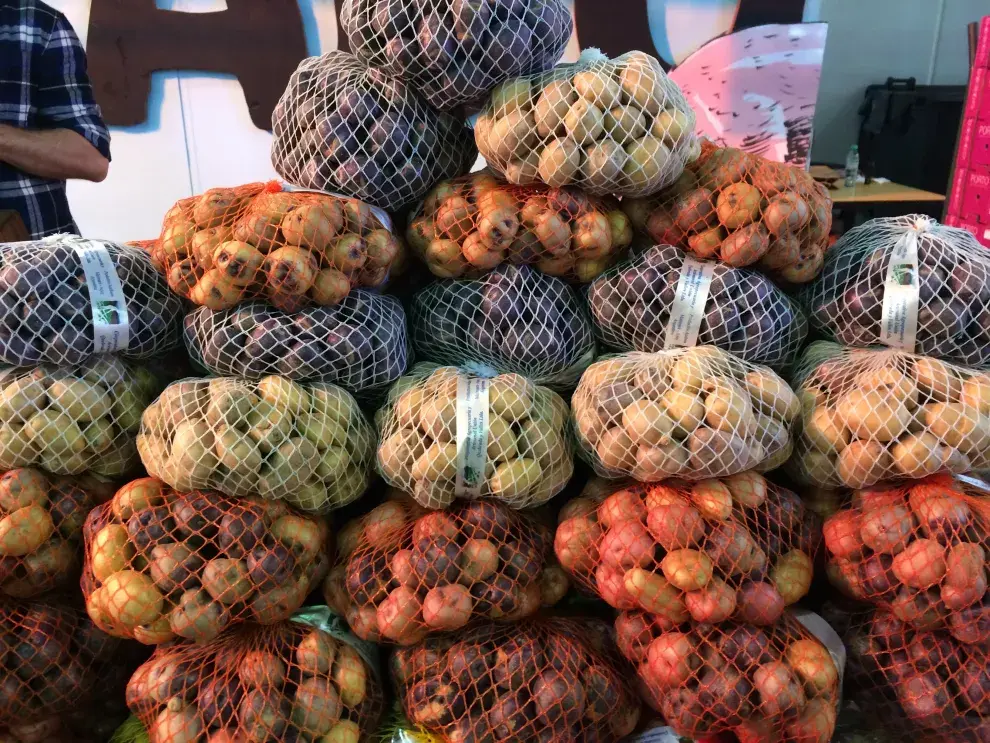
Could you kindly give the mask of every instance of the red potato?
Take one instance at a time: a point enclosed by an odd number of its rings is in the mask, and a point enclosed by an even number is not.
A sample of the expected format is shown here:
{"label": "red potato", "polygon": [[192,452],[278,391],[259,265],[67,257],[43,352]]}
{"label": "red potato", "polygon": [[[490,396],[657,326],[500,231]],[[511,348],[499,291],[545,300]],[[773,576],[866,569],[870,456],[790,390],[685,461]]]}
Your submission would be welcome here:
{"label": "red potato", "polygon": [[912,515],[906,506],[892,503],[879,506],[863,513],[861,520],[860,533],[863,543],[875,551],[895,554],[903,550],[915,530],[915,523]]}
{"label": "red potato", "polygon": [[412,534],[413,543],[417,544],[422,540],[432,540],[439,536],[443,536],[452,539],[456,539],[460,533],[458,526],[450,516],[441,512],[433,512],[420,517],[414,523]]}
{"label": "red potato", "polygon": [[863,545],[860,534],[861,520],[861,515],[853,511],[841,511],[826,520],[823,529],[823,535],[826,547],[834,558],[849,558],[859,554]]}
{"label": "red potato", "polygon": [[684,604],[694,621],[714,623],[728,620],[736,610],[736,592],[724,582],[714,577],[707,585],[697,590],[688,592],[684,596]]}
{"label": "red potato", "polygon": [[602,564],[595,571],[595,584],[598,592],[602,599],[611,606],[618,609],[638,609],[638,603],[633,596],[629,594],[625,587],[624,574],[622,570],[614,568],[607,564]]}
{"label": "red potato", "polygon": [[377,623],[382,636],[401,644],[410,644],[426,634],[422,626],[422,606],[416,593],[403,585],[390,592],[383,602],[377,606]]}
{"label": "red potato", "polygon": [[788,739],[794,743],[830,743],[835,729],[837,715],[834,706],[822,699],[813,699],[804,706],[797,717],[787,721],[785,728]]}
{"label": "red potato", "polygon": [[403,586],[413,586],[417,583],[417,578],[414,572],[412,563],[413,555],[412,551],[408,549],[400,549],[392,557],[390,565],[393,576],[398,583]]}
{"label": "red potato", "polygon": [[642,521],[646,516],[646,506],[641,495],[632,489],[624,489],[616,492],[609,496],[597,509],[598,521],[606,527],[612,527],[624,521]]}
{"label": "red potato", "polygon": [[763,582],[752,582],[743,585],[737,592],[737,610],[738,618],[742,621],[757,625],[769,625],[776,621],[783,613],[785,606],[783,598],[773,585]]}
{"label": "red potato", "polygon": [[705,535],[705,526],[701,515],[696,508],[685,502],[678,502],[670,504],[659,505],[649,510],[647,517],[647,528],[656,541],[667,550],[671,550],[696,546]]}
{"label": "red potato", "polygon": [[456,584],[434,588],[427,592],[422,605],[423,619],[427,626],[433,629],[446,631],[458,629],[468,623],[474,609],[474,600],[466,587]]}
{"label": "red potato", "polygon": [[945,548],[936,541],[929,539],[917,539],[893,558],[892,569],[896,577],[907,586],[918,589],[925,589],[938,583],[946,573]]}
{"label": "red potato", "polygon": [[674,488],[666,486],[662,484],[652,485],[647,491],[645,500],[648,511],[660,506],[679,504],[688,504],[688,499]]}
{"label": "red potato", "polygon": [[606,564],[618,569],[622,568],[645,567],[654,561],[655,543],[643,525],[635,521],[623,521],[607,531],[599,544],[599,551],[600,559]]}
{"label": "red potato", "polygon": [[838,672],[829,652],[821,643],[816,640],[802,638],[790,644],[786,651],[785,656],[788,663],[804,684],[804,690],[809,698],[813,698],[834,688],[838,680]]}
{"label": "red potato", "polygon": [[791,710],[803,707],[806,702],[805,696],[802,686],[789,666],[780,662],[771,662],[760,666],[753,672],[753,683],[760,696],[760,710],[767,716],[779,716]]}
{"label": "red potato", "polygon": [[376,548],[387,546],[394,537],[395,533],[405,527],[408,516],[408,511],[401,503],[394,501],[386,501],[370,511],[363,520],[364,541]]}
{"label": "red potato", "polygon": [[947,608],[951,610],[961,609],[974,603],[982,598],[987,589],[986,564],[986,554],[982,547],[974,543],[962,542],[951,547],[946,557],[946,573],[941,588],[941,597]]}
{"label": "red potato", "polygon": [[673,687],[685,683],[700,662],[695,645],[689,635],[679,632],[668,632],[655,639],[647,648],[647,664],[650,676],[660,687]]}
{"label": "red potato", "polygon": [[560,563],[565,569],[571,572],[589,572],[595,568],[599,558],[599,548],[598,543],[602,538],[602,530],[600,526],[587,516],[579,516],[568,520],[560,524],[556,533],[554,543],[555,552]]}
{"label": "red potato", "polygon": [[[646,660],[648,648],[654,638],[652,627],[653,621],[646,615],[640,612],[623,612],[615,619],[616,642],[620,650],[625,657],[637,665]],[[664,629],[668,631],[674,628],[673,622]]]}

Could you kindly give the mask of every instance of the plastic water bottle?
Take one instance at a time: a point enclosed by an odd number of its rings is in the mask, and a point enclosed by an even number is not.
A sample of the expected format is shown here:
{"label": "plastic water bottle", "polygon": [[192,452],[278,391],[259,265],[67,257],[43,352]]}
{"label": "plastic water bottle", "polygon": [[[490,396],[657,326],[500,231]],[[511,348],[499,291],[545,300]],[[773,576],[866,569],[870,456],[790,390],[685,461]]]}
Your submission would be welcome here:
{"label": "plastic water bottle", "polygon": [[859,158],[858,145],[853,144],[850,148],[845,162],[844,183],[844,187],[854,187],[857,182],[859,171]]}

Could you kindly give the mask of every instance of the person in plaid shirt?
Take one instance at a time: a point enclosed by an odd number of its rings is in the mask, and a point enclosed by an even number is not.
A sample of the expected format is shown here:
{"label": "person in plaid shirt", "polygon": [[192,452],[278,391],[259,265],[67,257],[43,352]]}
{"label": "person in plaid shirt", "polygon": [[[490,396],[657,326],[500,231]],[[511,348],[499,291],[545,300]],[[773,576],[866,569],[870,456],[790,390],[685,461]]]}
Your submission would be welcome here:
{"label": "person in plaid shirt", "polygon": [[59,232],[78,232],[69,208],[65,180],[74,178],[100,182],[107,176],[110,157],[110,137],[88,79],[85,51],[65,16],[39,0],[0,0],[0,209],[12,209],[20,213],[33,238]]}

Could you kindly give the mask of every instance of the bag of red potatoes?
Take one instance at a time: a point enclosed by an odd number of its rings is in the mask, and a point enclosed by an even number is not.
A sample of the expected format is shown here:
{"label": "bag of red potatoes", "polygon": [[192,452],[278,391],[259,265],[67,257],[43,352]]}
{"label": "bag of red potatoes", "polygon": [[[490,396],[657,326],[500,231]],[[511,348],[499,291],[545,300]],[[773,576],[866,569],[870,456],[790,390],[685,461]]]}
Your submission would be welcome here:
{"label": "bag of red potatoes", "polygon": [[887,611],[859,612],[846,617],[846,626],[839,629],[849,654],[843,686],[845,694],[869,712],[876,726],[900,740],[930,740],[981,743],[990,739],[990,656],[985,649],[959,643],[945,631],[923,631],[912,628]]}
{"label": "bag of red potatoes", "polygon": [[412,645],[431,633],[458,630],[477,617],[501,621],[517,621],[559,601],[567,591],[568,579],[552,559],[549,530],[529,516],[494,500],[458,501],[445,512],[430,512],[407,500],[388,500],[360,518],[344,526],[338,537],[338,562],[325,581],[326,603],[346,618],[351,629],[364,640]]}
{"label": "bag of red potatoes", "polygon": [[391,232],[391,221],[385,213],[360,201],[320,192],[283,190],[278,182],[209,189],[203,194],[180,200],[166,213],[159,242],[151,248],[152,260],[176,293],[212,310],[227,309],[252,298],[264,298],[283,311],[294,312],[308,305],[336,305],[356,286],[379,288],[403,261],[404,246]]}
{"label": "bag of red potatoes", "polygon": [[805,283],[815,278],[822,269],[831,223],[831,200],[825,189],[800,168],[771,161],[756,155],[703,140],[701,157],[688,165],[676,182],[658,195],[637,199],[624,199],[622,205],[635,227],[658,243],[675,245],[691,252],[700,258],[716,258],[735,267],[752,265],[787,283]]}
{"label": "bag of red potatoes", "polygon": [[335,618],[323,606],[303,611],[291,620],[271,626],[248,625],[232,630],[208,645],[179,644],[162,648],[133,674],[127,688],[127,705],[146,728],[153,743],[301,743],[357,743],[370,740],[383,711],[384,698],[373,656],[354,638],[337,627]]}
{"label": "bag of red potatoes", "polygon": [[678,624],[689,619],[714,624],[731,620],[766,626],[778,620],[787,605],[797,602],[810,588],[819,531],[818,522],[794,493],[768,482],[755,471],[690,483],[672,480],[652,486],[634,485],[618,490],[605,498],[579,497],[561,509],[554,547],[560,564],[583,587],[619,610],[643,609]]}
{"label": "bag of red potatoes", "polygon": [[555,618],[512,626],[482,625],[455,635],[430,637],[415,646],[396,650],[391,659],[391,678],[409,721],[448,743],[464,743],[488,741],[612,743],[632,732],[639,720],[640,704],[626,678],[626,671],[608,636],[607,628],[588,621]]}
{"label": "bag of red potatoes", "polygon": [[856,491],[848,505],[825,521],[823,534],[828,556],[827,574],[832,583],[854,598],[874,604],[918,630],[945,630],[960,643],[987,646],[990,641],[990,608],[987,604],[987,565],[990,542],[990,505],[985,501],[985,491],[943,474],[917,481]]}

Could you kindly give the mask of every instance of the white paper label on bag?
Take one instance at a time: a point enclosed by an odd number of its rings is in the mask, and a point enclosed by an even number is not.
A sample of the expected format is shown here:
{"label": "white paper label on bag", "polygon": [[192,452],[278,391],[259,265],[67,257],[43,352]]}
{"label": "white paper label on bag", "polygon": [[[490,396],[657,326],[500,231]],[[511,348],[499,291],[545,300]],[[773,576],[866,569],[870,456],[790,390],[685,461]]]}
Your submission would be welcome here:
{"label": "white paper label on bag", "polygon": [[457,462],[455,488],[455,494],[459,497],[478,497],[481,493],[481,487],[485,479],[485,474],[489,428],[489,396],[490,380],[486,378],[462,376],[458,376],[456,406],[456,432]]}
{"label": "white paper label on bag", "polygon": [[640,731],[622,739],[622,743],[680,743],[681,738],[671,727],[659,726]]}
{"label": "white paper label on bag", "polygon": [[685,256],[675,293],[666,330],[664,348],[691,347],[696,345],[710,290],[714,268],[714,262],[699,261],[693,258]]}
{"label": "white paper label on bag", "polygon": [[108,251],[103,243],[81,238],[74,238],[69,241],[78,256],[85,276],[87,288],[90,296],[93,325],[93,349],[96,354],[111,353],[127,349],[129,341],[129,319],[121,283]]}
{"label": "white paper label on bag", "polygon": [[924,222],[919,222],[916,226],[908,229],[894,245],[888,263],[883,298],[880,334],[880,342],[887,346],[914,353],[917,330],[919,305],[918,236],[926,228]]}
{"label": "white paper label on bag", "polygon": [[826,647],[837,669],[839,694],[841,700],[842,682],[846,660],[846,651],[844,643],[832,627],[820,616],[810,611],[802,609],[794,609],[791,614],[799,622]]}

